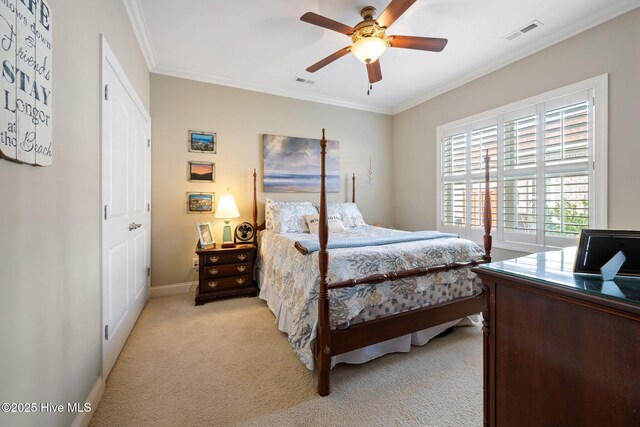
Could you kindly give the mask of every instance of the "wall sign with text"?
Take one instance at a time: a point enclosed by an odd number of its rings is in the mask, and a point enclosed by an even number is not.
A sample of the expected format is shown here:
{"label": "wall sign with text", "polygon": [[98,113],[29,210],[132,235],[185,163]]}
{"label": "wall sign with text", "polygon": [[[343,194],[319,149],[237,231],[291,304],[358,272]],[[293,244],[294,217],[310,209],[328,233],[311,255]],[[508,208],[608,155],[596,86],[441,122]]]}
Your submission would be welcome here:
{"label": "wall sign with text", "polygon": [[0,139],[0,157],[32,165],[49,166],[52,162],[52,12],[45,0],[0,0]]}

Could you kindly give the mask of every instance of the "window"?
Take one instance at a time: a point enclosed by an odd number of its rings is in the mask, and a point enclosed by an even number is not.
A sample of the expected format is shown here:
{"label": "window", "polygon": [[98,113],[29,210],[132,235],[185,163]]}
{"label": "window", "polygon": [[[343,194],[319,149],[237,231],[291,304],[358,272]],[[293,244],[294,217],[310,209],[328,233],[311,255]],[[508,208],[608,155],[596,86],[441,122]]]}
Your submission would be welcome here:
{"label": "window", "polygon": [[492,205],[492,233],[496,247],[534,252],[547,248],[555,248],[575,245],[582,228],[606,228],[606,162],[607,74],[581,82],[481,114],[438,127],[439,169],[438,228],[478,241],[483,233],[482,213],[485,190],[484,156],[488,153],[490,157],[490,194]]}

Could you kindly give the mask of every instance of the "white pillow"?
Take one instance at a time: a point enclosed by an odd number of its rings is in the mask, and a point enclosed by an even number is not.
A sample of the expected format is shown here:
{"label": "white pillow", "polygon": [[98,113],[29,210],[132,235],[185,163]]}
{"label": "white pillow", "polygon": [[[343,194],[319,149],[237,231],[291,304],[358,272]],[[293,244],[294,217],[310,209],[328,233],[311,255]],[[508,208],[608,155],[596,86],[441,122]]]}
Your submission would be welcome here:
{"label": "white pillow", "polygon": [[[340,215],[334,214],[333,215],[329,214],[327,218],[330,233],[331,232],[342,232],[347,231],[342,222]],[[304,215],[309,228],[309,232],[312,234],[317,234],[319,227],[319,214],[313,214],[309,215]]]}
{"label": "white pillow", "polygon": [[[342,203],[333,202],[328,204],[328,215],[340,215],[343,224],[346,228],[350,228],[360,226],[365,226],[367,225],[363,218],[363,217],[356,204],[349,202],[340,202]],[[316,208],[320,209],[316,204]]]}
{"label": "white pillow", "polygon": [[307,233],[309,232],[304,215],[317,213],[316,209],[311,202],[276,202],[270,199],[270,212],[268,216],[265,213],[265,228],[270,223],[271,229],[279,233]]}

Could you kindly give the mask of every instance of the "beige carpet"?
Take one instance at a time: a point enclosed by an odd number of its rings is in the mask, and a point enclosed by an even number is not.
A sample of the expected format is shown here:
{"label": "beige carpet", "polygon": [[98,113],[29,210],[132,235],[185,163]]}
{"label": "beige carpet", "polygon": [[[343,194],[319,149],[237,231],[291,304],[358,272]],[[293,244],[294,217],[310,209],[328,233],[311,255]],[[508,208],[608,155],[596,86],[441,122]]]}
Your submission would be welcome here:
{"label": "beige carpet", "polygon": [[363,365],[339,365],[332,370],[332,394],[324,398],[317,396],[314,375],[303,366],[290,347],[285,335],[277,331],[272,314],[263,301],[256,298],[239,298],[213,302],[197,307],[193,306],[193,295],[184,295],[152,299],[145,308],[107,381],[103,398],[92,420],[92,426],[212,426],[235,425],[272,426],[481,426],[482,419],[482,335],[479,327],[464,327],[445,337],[436,339],[422,347],[413,347],[410,353],[388,355]]}

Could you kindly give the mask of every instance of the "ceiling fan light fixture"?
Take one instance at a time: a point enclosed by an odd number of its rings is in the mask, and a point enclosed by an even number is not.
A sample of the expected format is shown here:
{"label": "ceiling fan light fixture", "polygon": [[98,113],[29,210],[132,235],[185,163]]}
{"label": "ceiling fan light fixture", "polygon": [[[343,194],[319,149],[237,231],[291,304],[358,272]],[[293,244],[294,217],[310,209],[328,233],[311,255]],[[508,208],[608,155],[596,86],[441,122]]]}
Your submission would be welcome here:
{"label": "ceiling fan light fixture", "polygon": [[387,41],[377,37],[373,36],[371,37],[366,37],[358,39],[353,45],[351,49],[352,54],[359,60],[365,64],[375,62],[386,50],[388,46]]}

